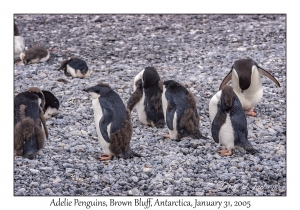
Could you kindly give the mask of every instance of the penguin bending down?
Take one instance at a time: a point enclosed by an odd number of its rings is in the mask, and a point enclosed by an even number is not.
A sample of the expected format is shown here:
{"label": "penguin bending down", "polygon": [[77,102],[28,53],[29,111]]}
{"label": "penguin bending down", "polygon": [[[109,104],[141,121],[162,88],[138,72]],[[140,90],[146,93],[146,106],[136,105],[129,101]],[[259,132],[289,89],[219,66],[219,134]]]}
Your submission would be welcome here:
{"label": "penguin bending down", "polygon": [[133,131],[131,119],[130,112],[125,106],[122,100],[116,92],[111,89],[109,85],[101,83],[97,85],[83,90],[84,91],[89,93],[92,97],[92,102],[94,113],[94,119],[98,137],[99,141],[104,153],[100,158],[101,161],[106,160],[110,160],[114,156],[121,154],[125,160],[135,156],[140,157],[142,156],[134,152],[130,148],[130,142],[132,135]]}
{"label": "penguin bending down", "polygon": [[131,112],[135,106],[137,111],[140,122],[145,125],[149,125],[161,128],[165,126],[164,116],[162,108],[162,101],[161,96],[163,91],[162,82],[155,68],[151,67],[147,67],[142,71],[134,78],[133,93],[130,98],[128,102],[127,107]]}
{"label": "penguin bending down", "polygon": [[233,65],[231,70],[228,74],[223,80],[219,88],[220,91],[231,79],[233,89],[240,101],[244,110],[249,110],[247,114],[252,116],[256,116],[256,113],[254,111],[254,107],[258,104],[261,99],[263,95],[263,90],[262,86],[261,75],[265,76],[272,80],[276,85],[280,87],[279,83],[270,73],[258,66],[254,60],[250,59],[243,59],[239,60],[236,60]]}
{"label": "penguin bending down", "polygon": [[14,155],[22,156],[26,158],[33,159],[44,146],[45,144],[45,137],[48,138],[48,132],[43,114],[43,108],[45,104],[45,100],[42,92],[39,88],[31,87],[26,91],[18,94],[14,99]]}
{"label": "penguin bending down", "polygon": [[59,105],[60,105],[58,100],[50,91],[42,90],[43,94],[45,98],[45,105],[43,109],[44,114],[44,118],[47,119],[48,119],[53,116],[57,114],[58,113]]}
{"label": "penguin bending down", "polygon": [[50,56],[50,54],[47,50],[47,49],[41,46],[35,45],[37,46],[34,46],[25,52],[20,54],[20,59],[26,64],[32,64],[41,62],[45,62],[49,60]]}
{"label": "penguin bending down", "polygon": [[232,150],[235,148],[241,148],[245,149],[248,153],[254,154],[258,152],[257,150],[253,148],[247,137],[248,135],[247,124],[246,117],[241,104],[237,96],[233,90],[232,86],[225,85],[222,90],[221,90],[214,95],[210,101],[209,106],[209,115],[211,122],[211,128],[212,136],[215,142],[225,146],[228,149],[222,149],[218,152],[223,156],[227,156],[232,155]]}
{"label": "penguin bending down", "polygon": [[197,112],[196,105],[196,101],[194,95],[184,87],[178,83],[172,80],[167,80],[169,81],[164,81],[162,98],[163,108],[164,117],[170,134],[163,137],[180,140],[182,137],[191,136],[194,138],[202,138],[207,139],[201,133],[199,129],[199,125],[200,117]]}
{"label": "penguin bending down", "polygon": [[17,26],[14,21],[14,60],[16,60],[20,59],[20,54],[23,53],[24,53],[25,49],[25,42],[23,37],[22,36],[21,37]]}
{"label": "penguin bending down", "polygon": [[87,78],[91,76],[92,71],[88,69],[88,67],[85,61],[73,56],[63,61],[62,60],[61,66],[59,69],[59,70],[63,70],[65,75],[67,76],[71,76],[75,78]]}

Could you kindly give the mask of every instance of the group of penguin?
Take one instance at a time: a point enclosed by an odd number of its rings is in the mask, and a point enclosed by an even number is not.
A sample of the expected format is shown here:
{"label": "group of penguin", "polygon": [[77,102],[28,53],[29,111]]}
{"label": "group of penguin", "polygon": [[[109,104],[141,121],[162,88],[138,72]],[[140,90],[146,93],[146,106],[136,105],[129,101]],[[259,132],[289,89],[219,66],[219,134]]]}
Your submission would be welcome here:
{"label": "group of penguin", "polygon": [[[196,106],[196,100],[193,94],[179,83],[173,80],[162,81],[155,67],[147,67],[134,77],[133,84],[133,90],[126,107],[118,94],[107,84],[101,83],[83,90],[91,95],[94,114],[94,120],[99,142],[104,153],[99,157],[101,161],[109,160],[116,156],[120,156],[125,159],[142,156],[130,149],[130,143],[133,131],[131,116],[131,112],[135,107],[140,122],[144,125],[160,128],[167,126],[169,133],[162,137],[178,140],[188,136],[197,139],[201,138],[207,139],[199,130],[200,118]],[[246,116],[244,110],[248,111],[247,115],[256,116],[254,108],[262,98],[263,94],[261,75],[269,78],[280,88],[279,82],[268,72],[257,65],[254,60],[248,58],[235,61],[229,73],[223,80],[218,91],[211,99],[209,103],[209,116],[211,123],[211,131],[214,141],[224,146],[219,152],[222,156],[232,155],[233,149],[243,149],[253,155],[259,151],[254,149],[248,139],[248,133]],[[27,91],[18,94],[14,100],[14,154],[22,156],[30,159],[34,158],[45,145],[45,138],[49,138],[45,120],[58,112],[59,106],[59,101],[51,92],[34,87],[30,87]],[[68,76],[83,78],[89,77],[92,72],[84,61],[74,56],[61,63],[60,69]],[[23,62],[28,64],[48,61],[49,53],[41,53],[41,48],[32,48],[25,53],[21,52],[20,58]],[[231,81],[232,85],[226,85]]]}

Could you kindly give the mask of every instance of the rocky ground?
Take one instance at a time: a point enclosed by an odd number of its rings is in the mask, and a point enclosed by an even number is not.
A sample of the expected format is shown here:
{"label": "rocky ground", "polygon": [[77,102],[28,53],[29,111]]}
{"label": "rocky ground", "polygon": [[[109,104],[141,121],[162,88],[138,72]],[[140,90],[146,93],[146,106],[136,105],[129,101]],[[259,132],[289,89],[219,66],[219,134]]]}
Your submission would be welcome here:
{"label": "rocky ground", "polygon": [[[32,86],[51,91],[59,100],[61,104],[59,114],[47,121],[49,136],[45,147],[33,161],[20,157],[15,157],[14,166],[14,195],[145,195],[149,196],[160,195],[244,195],[286,195],[286,15],[125,15],[116,15],[15,15],[15,20],[28,48],[37,43],[52,51],[50,60],[46,63],[27,65],[14,65],[14,91],[15,95]],[[90,96],[81,90],[96,84],[100,81],[110,84],[126,104],[132,92],[133,77],[147,66],[156,66],[159,70],[159,74],[163,80],[173,79],[183,84],[195,94],[201,119],[200,130],[209,140],[184,138],[179,142],[163,138],[168,128],[160,129],[142,126],[138,120],[136,112],[131,112],[134,130],[131,143],[131,148],[145,157],[126,160],[117,157],[110,161],[100,162],[97,157],[103,152],[97,139]],[[267,78],[263,78],[264,96],[256,108],[257,117],[247,117],[249,138],[254,147],[260,151],[260,155],[251,155],[241,151],[235,151],[231,157],[221,157],[217,152],[220,146],[214,142],[211,136],[208,106],[211,97],[216,93],[221,82],[230,70],[234,61],[246,57],[253,58],[259,65],[273,74],[281,84],[280,89]],[[82,58],[94,72],[89,79],[74,79],[57,70],[60,66],[60,62],[73,55]],[[62,78],[67,79],[70,83],[65,84],[56,80]]]}

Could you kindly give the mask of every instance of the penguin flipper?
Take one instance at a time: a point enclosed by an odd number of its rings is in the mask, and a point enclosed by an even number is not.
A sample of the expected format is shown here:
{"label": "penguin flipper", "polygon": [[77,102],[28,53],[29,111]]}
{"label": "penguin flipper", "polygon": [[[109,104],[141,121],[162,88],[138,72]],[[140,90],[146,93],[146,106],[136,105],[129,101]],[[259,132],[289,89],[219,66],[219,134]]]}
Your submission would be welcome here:
{"label": "penguin flipper", "polygon": [[227,84],[232,78],[232,68],[231,70],[223,80],[219,88],[219,90],[222,90],[225,85],[227,85]]}
{"label": "penguin flipper", "polygon": [[127,104],[127,107],[131,112],[135,106],[141,99],[143,95],[142,85],[142,81],[141,79],[137,81],[136,84],[137,89],[134,91],[129,100]]}
{"label": "penguin flipper", "polygon": [[[219,134],[220,126],[218,126],[218,123],[214,120],[211,126],[211,130],[212,136],[215,142],[218,143],[219,143]],[[218,113],[216,116],[217,118]]]}
{"label": "penguin flipper", "polygon": [[173,122],[174,116],[176,109],[176,105],[171,96],[170,96],[166,94],[166,98],[168,103],[166,113],[166,119],[167,127],[171,130],[175,129],[173,127]]}
{"label": "penguin flipper", "polygon": [[108,135],[107,128],[109,124],[113,121],[113,114],[109,109],[102,107],[103,113],[103,115],[101,119],[100,120],[99,125],[100,131],[102,136],[106,142],[111,143],[110,139]]}
{"label": "penguin flipper", "polygon": [[219,143],[219,132],[221,128],[221,126],[225,123],[226,119],[226,112],[222,111],[221,109],[220,100],[217,105],[218,106],[218,110],[216,115],[215,116],[213,121],[211,127],[212,136],[215,142],[218,143]]}
{"label": "penguin flipper", "polygon": [[267,77],[271,80],[279,87],[280,87],[280,85],[278,81],[267,71],[263,69],[260,67],[258,67],[259,72],[262,76],[266,76]]}

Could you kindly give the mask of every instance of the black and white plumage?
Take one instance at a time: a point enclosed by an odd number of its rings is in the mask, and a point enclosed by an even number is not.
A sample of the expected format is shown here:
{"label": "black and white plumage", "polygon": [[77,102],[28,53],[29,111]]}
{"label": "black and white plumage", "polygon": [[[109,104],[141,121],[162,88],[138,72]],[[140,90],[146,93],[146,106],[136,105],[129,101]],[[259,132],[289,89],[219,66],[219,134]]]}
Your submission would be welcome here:
{"label": "black and white plumage", "polygon": [[172,139],[181,139],[182,137],[191,136],[194,138],[206,138],[201,133],[199,129],[199,125],[200,117],[197,112],[196,101],[194,95],[184,87],[178,83],[172,80],[167,80],[169,81],[164,81],[163,86],[162,102],[163,104],[163,111],[166,123],[170,134],[163,137],[169,137]]}
{"label": "black and white plumage", "polygon": [[45,62],[49,60],[50,56],[50,54],[47,49],[41,46],[37,45],[35,45],[24,53],[21,53],[20,55],[20,59],[24,62],[22,63],[28,64],[32,64],[36,63]]}
{"label": "black and white plumage", "polygon": [[60,104],[58,99],[49,91],[45,90],[42,90],[45,100],[45,105],[43,109],[45,119],[48,119],[53,116],[57,114],[59,109]]}
{"label": "black and white plumage", "polygon": [[14,60],[16,60],[20,59],[20,54],[23,53],[24,53],[25,49],[25,42],[24,38],[20,35],[19,30],[15,22],[14,23]]}
{"label": "black and white plumage", "polygon": [[48,138],[48,133],[47,129],[43,115],[43,109],[45,102],[43,94],[40,89],[35,87],[31,87],[26,91],[18,94],[14,99],[14,155],[22,156],[26,158],[33,159],[44,146],[45,144],[45,138]]}
{"label": "black and white plumage", "polygon": [[244,59],[236,60],[233,65],[231,70],[228,74],[223,80],[219,88],[220,91],[231,79],[232,85],[234,91],[237,95],[241,103],[244,110],[249,110],[247,115],[255,116],[254,107],[258,104],[261,99],[263,95],[263,90],[262,86],[261,75],[267,77],[273,81],[276,85],[280,87],[279,83],[270,73],[258,66],[256,62],[250,58],[248,59]]}
{"label": "black and white plumage", "polygon": [[91,76],[92,71],[88,69],[88,67],[85,61],[74,56],[62,61],[61,66],[59,69],[59,70],[63,70],[65,75],[67,76],[71,76],[75,78],[87,78]]}
{"label": "black and white plumage", "polygon": [[83,90],[89,93],[92,97],[92,102],[94,113],[94,119],[98,137],[99,141],[104,153],[100,158],[100,160],[108,160],[112,158],[112,156],[122,155],[126,159],[135,156],[141,157],[130,149],[130,143],[133,131],[130,113],[126,108],[122,100],[117,93],[110,88],[107,84],[101,83],[97,85]]}
{"label": "black and white plumage", "polygon": [[223,149],[219,151],[224,156],[232,155],[232,150],[235,148],[241,148],[245,149],[248,153],[254,154],[258,152],[256,149],[254,149],[248,139],[248,133],[246,117],[239,99],[233,90],[231,86],[226,85],[226,86],[212,97],[209,104],[209,114],[211,122],[211,128],[212,136],[215,142],[225,146],[228,149]]}
{"label": "black and white plumage", "polygon": [[163,91],[162,82],[155,68],[153,67],[147,67],[137,75],[134,79],[133,89],[134,91],[130,98],[128,102],[127,107],[131,112],[135,106],[136,108],[139,119],[139,121],[145,125],[149,125],[153,126],[160,128],[164,127],[165,123],[164,118],[162,107],[162,101],[161,96]]}

